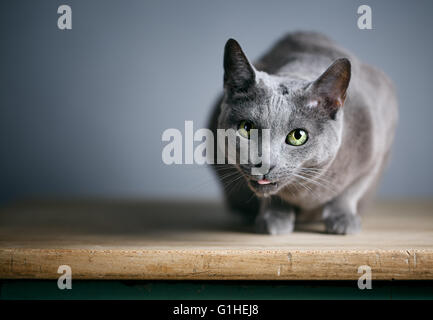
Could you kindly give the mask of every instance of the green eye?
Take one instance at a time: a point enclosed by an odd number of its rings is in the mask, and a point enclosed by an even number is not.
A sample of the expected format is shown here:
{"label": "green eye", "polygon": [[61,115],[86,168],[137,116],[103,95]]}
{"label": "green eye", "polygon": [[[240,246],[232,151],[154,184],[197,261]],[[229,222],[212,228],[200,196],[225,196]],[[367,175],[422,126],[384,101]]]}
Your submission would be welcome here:
{"label": "green eye", "polygon": [[240,122],[238,126],[238,131],[241,136],[245,138],[249,139],[250,135],[250,130],[255,128],[254,124],[248,121],[244,120]]}
{"label": "green eye", "polygon": [[286,142],[287,143],[294,146],[298,146],[302,145],[307,141],[308,137],[308,135],[306,131],[302,129],[296,129],[294,130],[293,130],[287,135]]}

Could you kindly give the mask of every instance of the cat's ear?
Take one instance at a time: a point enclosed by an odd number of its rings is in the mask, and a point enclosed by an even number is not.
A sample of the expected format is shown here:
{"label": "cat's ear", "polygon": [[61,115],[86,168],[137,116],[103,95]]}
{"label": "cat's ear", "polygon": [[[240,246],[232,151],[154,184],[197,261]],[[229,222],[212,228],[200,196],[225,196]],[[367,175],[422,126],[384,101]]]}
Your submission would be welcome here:
{"label": "cat's ear", "polygon": [[237,41],[233,39],[229,39],[225,45],[224,56],[224,87],[232,92],[245,92],[253,86],[255,82],[255,73],[254,69],[248,60]]}
{"label": "cat's ear", "polygon": [[310,85],[311,97],[310,105],[324,108],[334,117],[337,111],[343,106],[346,96],[346,92],[350,81],[351,73],[351,64],[349,60],[345,58],[342,58],[337,60],[316,80]]}

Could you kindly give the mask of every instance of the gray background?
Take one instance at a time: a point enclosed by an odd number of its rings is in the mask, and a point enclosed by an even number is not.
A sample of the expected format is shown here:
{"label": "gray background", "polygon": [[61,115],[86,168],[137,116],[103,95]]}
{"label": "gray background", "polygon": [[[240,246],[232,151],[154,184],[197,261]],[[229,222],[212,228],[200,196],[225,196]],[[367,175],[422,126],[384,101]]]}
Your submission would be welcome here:
{"label": "gray background", "polygon": [[[165,166],[161,161],[162,133],[166,128],[183,128],[185,120],[194,120],[195,129],[205,126],[211,107],[222,87],[222,56],[224,43],[230,37],[237,38],[250,58],[255,59],[286,32],[296,30],[316,30],[325,32],[365,61],[380,67],[393,79],[398,89],[401,116],[392,160],[381,186],[380,195],[387,197],[431,196],[433,192],[433,154],[432,59],[433,1],[236,1],[65,1],[2,1],[0,5],[1,42],[0,75],[0,201],[30,197],[70,196],[215,198],[220,196],[219,187],[209,169],[196,165]],[[70,32],[57,30],[57,7],[64,2],[72,6],[73,28]],[[357,6],[368,3],[373,9],[373,30],[358,30],[357,25]]]}

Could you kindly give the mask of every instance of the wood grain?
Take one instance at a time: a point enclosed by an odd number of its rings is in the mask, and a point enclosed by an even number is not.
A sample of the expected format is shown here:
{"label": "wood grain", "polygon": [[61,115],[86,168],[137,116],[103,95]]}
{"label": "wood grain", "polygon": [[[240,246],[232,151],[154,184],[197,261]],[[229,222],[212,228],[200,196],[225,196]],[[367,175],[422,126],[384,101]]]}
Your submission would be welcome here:
{"label": "wood grain", "polygon": [[220,204],[209,202],[178,202],[146,201],[140,202],[64,201],[60,202],[36,202],[19,204],[0,210],[0,278],[19,279],[56,279],[60,275],[56,272],[60,265],[69,265],[72,269],[73,279],[191,279],[310,280],[354,280],[359,278],[358,267],[365,264],[371,267],[373,279],[433,279],[433,201],[391,201],[378,203],[369,210],[364,218],[364,229],[360,235],[342,236],[324,234],[321,224],[298,225],[294,234],[282,236],[257,235],[233,216],[228,214]]}

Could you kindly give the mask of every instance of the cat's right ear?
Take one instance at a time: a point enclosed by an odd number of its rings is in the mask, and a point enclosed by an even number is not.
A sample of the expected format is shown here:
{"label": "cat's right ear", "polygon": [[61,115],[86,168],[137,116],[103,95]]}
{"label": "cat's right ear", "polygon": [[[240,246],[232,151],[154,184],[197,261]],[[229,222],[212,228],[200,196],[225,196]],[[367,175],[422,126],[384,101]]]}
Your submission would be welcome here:
{"label": "cat's right ear", "polygon": [[248,60],[237,41],[233,39],[229,39],[225,45],[224,58],[224,86],[228,91],[234,93],[239,92],[246,92],[254,85],[255,81],[255,73],[254,69]]}

